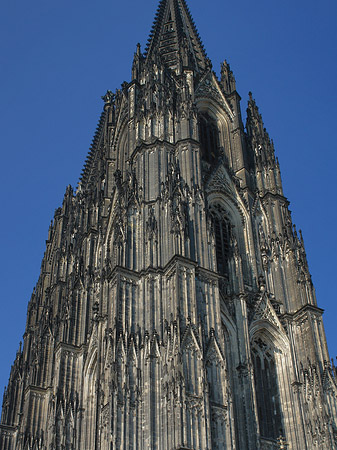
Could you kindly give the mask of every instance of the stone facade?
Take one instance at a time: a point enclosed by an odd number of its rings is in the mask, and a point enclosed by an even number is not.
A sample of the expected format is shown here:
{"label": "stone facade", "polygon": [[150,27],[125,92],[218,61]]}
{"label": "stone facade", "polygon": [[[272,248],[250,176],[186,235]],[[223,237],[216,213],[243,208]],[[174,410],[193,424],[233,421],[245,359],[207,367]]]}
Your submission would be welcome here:
{"label": "stone facade", "polygon": [[76,193],[69,187],[51,225],[38,282],[29,303],[24,341],[13,364],[3,403],[0,430],[0,450],[226,450],[286,449],[293,450],[335,450],[337,439],[336,371],[329,358],[320,309],[317,305],[302,238],[293,225],[287,199],[283,195],[279,164],[253,97],[248,100],[247,123],[243,125],[234,76],[226,62],[222,64],[220,80],[215,76],[184,0],[161,0],[147,48],[143,54],[138,44],[132,67],[132,81],[103,97],[104,108]]}

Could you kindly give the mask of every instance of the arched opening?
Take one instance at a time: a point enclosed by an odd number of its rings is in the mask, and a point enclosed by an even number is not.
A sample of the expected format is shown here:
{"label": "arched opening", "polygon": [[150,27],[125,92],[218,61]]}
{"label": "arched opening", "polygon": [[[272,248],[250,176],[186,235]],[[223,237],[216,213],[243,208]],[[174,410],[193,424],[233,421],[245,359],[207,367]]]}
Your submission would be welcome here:
{"label": "arched opening", "polygon": [[189,395],[193,395],[197,396],[200,395],[200,382],[202,371],[202,367],[201,360],[199,356],[198,352],[195,347],[191,344],[185,348],[182,355],[184,375],[185,375],[185,382],[186,390]]}
{"label": "arched opening", "polygon": [[89,360],[89,363],[86,371],[84,385],[84,404],[83,402],[85,417],[85,426],[83,436],[80,437],[86,445],[87,448],[94,448],[95,444],[96,436],[96,429],[97,407],[97,393],[96,389],[97,385],[97,350],[94,350]]}
{"label": "arched opening", "polygon": [[231,235],[232,226],[223,208],[219,205],[214,205],[210,210],[214,232],[215,238],[216,253],[217,269],[218,273],[225,276],[228,275],[229,264]]}
{"label": "arched opening", "polygon": [[219,154],[219,132],[216,121],[212,118],[206,113],[204,112],[199,114],[199,139],[201,147],[202,159],[211,164],[215,161]]}
{"label": "arched opening", "polygon": [[137,238],[136,234],[137,230],[137,211],[136,207],[132,206],[128,211],[127,218],[127,234],[126,245],[127,249],[126,254],[126,266],[132,270],[135,270],[137,263]]}
{"label": "arched opening", "polygon": [[256,398],[260,430],[261,437],[267,439],[275,439],[284,434],[283,430],[280,398],[274,353],[274,349],[259,337],[253,341],[251,351],[254,370],[254,375]]}

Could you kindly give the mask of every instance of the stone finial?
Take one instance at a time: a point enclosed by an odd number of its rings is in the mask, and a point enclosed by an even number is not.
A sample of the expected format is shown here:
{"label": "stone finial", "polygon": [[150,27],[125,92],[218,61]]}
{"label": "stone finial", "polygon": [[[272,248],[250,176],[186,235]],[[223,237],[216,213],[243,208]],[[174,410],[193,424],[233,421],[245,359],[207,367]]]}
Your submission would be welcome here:
{"label": "stone finial", "polygon": [[106,103],[104,104],[109,104],[113,103],[115,96],[112,92],[111,90],[107,90],[106,94],[100,98],[102,98],[102,100]]}
{"label": "stone finial", "polygon": [[281,450],[285,450],[289,447],[288,446],[284,437],[282,436],[280,436],[277,440],[278,445],[278,449]]}
{"label": "stone finial", "polygon": [[99,303],[97,302],[95,302],[92,308],[93,314],[93,318],[96,322],[98,320],[99,310]]}

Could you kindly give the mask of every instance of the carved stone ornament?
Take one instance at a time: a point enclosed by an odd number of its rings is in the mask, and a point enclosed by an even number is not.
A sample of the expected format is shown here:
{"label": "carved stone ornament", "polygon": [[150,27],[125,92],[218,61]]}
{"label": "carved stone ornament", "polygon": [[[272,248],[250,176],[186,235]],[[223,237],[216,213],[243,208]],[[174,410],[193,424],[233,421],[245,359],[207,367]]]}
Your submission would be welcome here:
{"label": "carved stone ornament", "polygon": [[228,410],[226,406],[222,406],[218,405],[220,406],[212,406],[211,408],[212,414],[212,418],[214,422],[219,422],[223,424],[227,423],[228,417]]}
{"label": "carved stone ornament", "polygon": [[158,226],[157,221],[155,217],[155,211],[153,207],[149,207],[148,212],[148,219],[146,223],[146,232],[147,240],[150,241],[157,238]]}
{"label": "carved stone ornament", "polygon": [[103,101],[107,104],[109,104],[113,102],[115,98],[115,95],[111,92],[113,91],[108,90],[105,95],[101,97]]}
{"label": "carved stone ornament", "polygon": [[196,98],[200,98],[204,97],[212,99],[216,101],[227,113],[233,120],[234,115],[231,109],[225,100],[223,95],[219,87],[215,84],[211,74],[209,74],[201,81],[196,90],[195,94]]}
{"label": "carved stone ornament", "polygon": [[[267,292],[261,291],[255,298],[255,300],[251,306],[250,304],[250,310],[249,319],[250,325],[257,320],[265,320],[269,322],[273,325],[280,330],[284,328],[283,327],[276,312],[275,308],[278,309],[279,305]],[[271,303],[274,302],[275,306]]]}
{"label": "carved stone ornament", "polygon": [[[132,78],[103,96],[102,110],[77,189],[68,187],[49,227],[41,269],[28,306],[24,340],[15,357],[3,399],[0,426],[0,450],[264,450],[334,450],[337,444],[337,369],[324,362],[328,357],[324,330],[307,264],[303,238],[293,227],[287,199],[283,196],[278,161],[254,99],[249,96],[246,127],[234,78],[227,63],[223,63],[220,80],[207,57],[188,8],[189,0],[157,0],[159,6],[146,50],[137,45],[132,67]],[[97,68],[107,72],[117,53],[111,39],[104,39],[106,62],[96,61]],[[131,2],[125,4],[125,18],[134,13]],[[215,3],[202,5],[211,14]]]}

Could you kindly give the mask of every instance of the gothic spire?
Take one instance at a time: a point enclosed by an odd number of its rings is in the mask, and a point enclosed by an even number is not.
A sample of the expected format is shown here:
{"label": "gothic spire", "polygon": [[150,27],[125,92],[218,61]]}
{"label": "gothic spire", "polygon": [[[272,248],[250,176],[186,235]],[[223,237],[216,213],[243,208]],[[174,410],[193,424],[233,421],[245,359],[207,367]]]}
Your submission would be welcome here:
{"label": "gothic spire", "polygon": [[146,56],[147,60],[160,55],[164,63],[171,68],[178,69],[180,61],[183,66],[189,67],[199,72],[203,70],[207,65],[207,56],[195,25],[185,0],[161,0],[157,11],[146,49]]}

